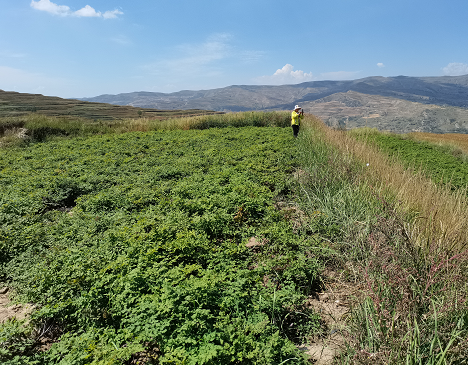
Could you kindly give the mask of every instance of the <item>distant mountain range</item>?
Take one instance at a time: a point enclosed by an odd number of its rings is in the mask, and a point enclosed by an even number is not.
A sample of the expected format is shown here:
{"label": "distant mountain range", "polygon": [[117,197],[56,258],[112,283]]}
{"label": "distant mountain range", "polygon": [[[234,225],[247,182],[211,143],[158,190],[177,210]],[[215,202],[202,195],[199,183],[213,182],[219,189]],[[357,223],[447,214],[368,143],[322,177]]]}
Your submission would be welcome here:
{"label": "distant mountain range", "polygon": [[138,107],[162,109],[199,109],[221,111],[276,110],[291,110],[296,103],[303,106],[306,112],[314,113],[330,125],[353,127],[366,125],[398,132],[408,132],[414,130],[441,133],[468,133],[468,75],[460,76],[428,77],[371,77],[348,81],[321,81],[307,82],[295,85],[270,86],[236,85],[218,89],[194,91],[183,91],[171,93],[143,92],[136,92],[114,95],[103,95],[91,98],[84,98],[80,100]]}

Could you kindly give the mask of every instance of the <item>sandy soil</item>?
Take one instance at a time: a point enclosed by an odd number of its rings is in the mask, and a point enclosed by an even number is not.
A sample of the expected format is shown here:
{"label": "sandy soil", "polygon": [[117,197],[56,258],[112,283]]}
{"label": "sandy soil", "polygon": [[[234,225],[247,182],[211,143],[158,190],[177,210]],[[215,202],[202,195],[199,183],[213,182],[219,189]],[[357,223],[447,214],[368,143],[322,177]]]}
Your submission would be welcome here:
{"label": "sandy soil", "polygon": [[0,291],[0,324],[14,317],[18,320],[22,320],[26,318],[28,314],[32,311],[33,307],[32,305],[24,305],[12,304],[9,298],[9,292],[8,288],[2,288]]}
{"label": "sandy soil", "polygon": [[326,332],[325,336],[316,340],[312,343],[300,346],[300,349],[317,361],[313,364],[320,365],[328,365],[333,363],[335,356],[345,349],[345,339],[343,334],[346,330],[346,318],[350,311],[350,302],[355,299],[359,292],[356,286],[341,281],[337,273],[330,271],[325,274],[328,282],[323,292],[317,293],[309,298],[308,306],[320,313],[326,325]]}

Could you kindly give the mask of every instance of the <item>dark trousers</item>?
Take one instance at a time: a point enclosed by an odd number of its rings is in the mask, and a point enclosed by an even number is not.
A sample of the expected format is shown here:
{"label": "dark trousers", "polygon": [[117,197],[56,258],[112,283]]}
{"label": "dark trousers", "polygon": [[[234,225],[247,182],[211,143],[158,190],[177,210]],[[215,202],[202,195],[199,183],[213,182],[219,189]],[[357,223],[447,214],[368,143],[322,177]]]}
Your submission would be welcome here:
{"label": "dark trousers", "polygon": [[294,137],[297,138],[299,130],[299,125],[292,125],[293,133]]}

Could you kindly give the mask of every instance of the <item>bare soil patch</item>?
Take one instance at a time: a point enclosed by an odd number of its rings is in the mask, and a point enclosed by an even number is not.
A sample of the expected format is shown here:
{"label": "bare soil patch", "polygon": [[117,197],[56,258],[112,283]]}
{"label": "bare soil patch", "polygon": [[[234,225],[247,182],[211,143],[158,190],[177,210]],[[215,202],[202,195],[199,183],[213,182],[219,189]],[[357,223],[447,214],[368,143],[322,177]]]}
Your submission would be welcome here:
{"label": "bare soil patch", "polygon": [[9,288],[4,288],[0,290],[0,323],[6,322],[8,320],[14,318],[21,320],[25,319],[34,308],[34,306],[30,305],[24,305],[12,304],[9,298]]}
{"label": "bare soil patch", "polygon": [[351,305],[359,296],[360,290],[355,283],[351,283],[342,281],[339,273],[332,271],[325,271],[325,277],[324,290],[310,296],[306,305],[320,314],[325,325],[325,332],[322,337],[314,339],[311,343],[300,346],[300,349],[312,357],[316,365],[325,365],[332,364],[334,359],[345,347],[346,320],[351,310]]}

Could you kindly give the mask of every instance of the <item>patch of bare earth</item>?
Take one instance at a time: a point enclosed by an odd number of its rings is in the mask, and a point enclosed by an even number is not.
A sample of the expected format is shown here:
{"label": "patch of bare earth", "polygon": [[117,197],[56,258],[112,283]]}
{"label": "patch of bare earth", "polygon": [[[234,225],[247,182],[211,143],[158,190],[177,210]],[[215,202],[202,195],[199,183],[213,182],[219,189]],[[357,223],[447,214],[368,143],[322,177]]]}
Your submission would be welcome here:
{"label": "patch of bare earth", "polygon": [[[50,349],[53,343],[57,342],[57,341],[63,333],[61,327],[55,323],[49,323],[45,322],[40,326],[35,328],[31,335],[32,342],[28,348],[28,351],[35,352],[44,352]],[[30,314],[35,308],[35,306],[31,304],[21,305],[12,303],[9,297],[9,288],[0,289],[0,324],[14,318],[19,321],[22,320],[27,319]]]}
{"label": "patch of bare earth", "polygon": [[9,289],[6,287],[0,290],[0,323],[3,323],[10,319],[15,318],[18,320],[24,320],[34,308],[32,305],[24,305],[12,304],[10,300],[8,295]]}
{"label": "patch of bare earth", "polygon": [[300,169],[298,169],[293,172],[293,178],[300,182],[300,183],[304,183],[309,180],[310,176],[310,174],[304,170]]}
{"label": "patch of bare earth", "polygon": [[351,283],[347,283],[342,281],[339,274],[333,271],[325,272],[325,281],[323,291],[310,296],[306,305],[320,314],[325,325],[324,336],[317,338],[306,344],[300,346],[300,349],[310,356],[314,360],[316,365],[325,365],[332,364],[336,355],[345,349],[345,339],[344,334],[346,327],[346,319],[349,314],[351,309],[351,301],[359,295],[359,290]]}
{"label": "patch of bare earth", "polygon": [[255,237],[251,237],[247,243],[246,242],[246,247],[249,248],[255,248],[260,247],[265,245],[266,241],[267,240],[259,240],[259,239]]}

